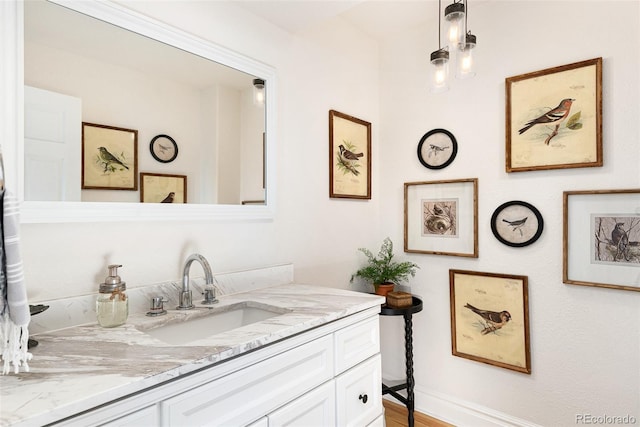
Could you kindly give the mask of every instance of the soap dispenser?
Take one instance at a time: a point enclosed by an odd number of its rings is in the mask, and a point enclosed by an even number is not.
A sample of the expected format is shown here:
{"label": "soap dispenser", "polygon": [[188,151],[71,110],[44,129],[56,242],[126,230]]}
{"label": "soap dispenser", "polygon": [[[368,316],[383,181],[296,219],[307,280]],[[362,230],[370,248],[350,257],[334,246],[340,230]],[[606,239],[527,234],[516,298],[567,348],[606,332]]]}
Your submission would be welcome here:
{"label": "soap dispenser", "polygon": [[128,299],[126,293],[126,283],[122,281],[116,270],[123,265],[113,264],[108,266],[109,273],[104,282],[99,285],[99,292],[96,303],[96,313],[98,323],[103,327],[114,327],[122,325],[126,322],[128,315]]}

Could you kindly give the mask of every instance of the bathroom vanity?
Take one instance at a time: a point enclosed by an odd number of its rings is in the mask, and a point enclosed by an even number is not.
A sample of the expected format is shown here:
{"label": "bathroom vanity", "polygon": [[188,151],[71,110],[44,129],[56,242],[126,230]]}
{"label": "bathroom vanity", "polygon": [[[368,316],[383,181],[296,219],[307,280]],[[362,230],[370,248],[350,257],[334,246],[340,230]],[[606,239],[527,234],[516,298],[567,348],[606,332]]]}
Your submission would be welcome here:
{"label": "bathroom vanity", "polygon": [[[331,288],[294,284],[283,284],[218,297],[221,301],[212,309],[200,306],[186,313],[173,310],[172,301],[167,302],[167,316],[148,317],[141,313],[132,314],[124,326],[109,329],[101,328],[95,322],[37,334],[38,346],[32,350],[31,372],[3,377],[0,386],[1,400],[0,425],[47,425],[174,426],[178,425],[275,426],[285,425],[352,426],[383,425],[378,315],[383,297]],[[185,335],[182,331],[199,328],[196,323],[219,312],[273,311],[270,317],[207,336],[194,336],[176,344],[168,343]],[[178,294],[177,286],[163,289],[170,298]],[[186,327],[175,334],[165,327]],[[149,297],[141,292],[136,298],[143,299]]]}

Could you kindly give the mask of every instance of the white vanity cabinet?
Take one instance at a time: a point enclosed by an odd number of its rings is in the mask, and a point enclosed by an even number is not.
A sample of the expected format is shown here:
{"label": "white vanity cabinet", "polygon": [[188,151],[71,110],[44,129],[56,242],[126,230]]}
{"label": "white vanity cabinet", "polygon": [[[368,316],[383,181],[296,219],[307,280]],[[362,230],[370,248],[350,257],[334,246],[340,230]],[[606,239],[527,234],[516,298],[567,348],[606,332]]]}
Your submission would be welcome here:
{"label": "white vanity cabinet", "polygon": [[374,307],[324,325],[246,354],[144,391],[116,402],[60,422],[60,425],[157,426],[243,426],[266,427],[303,425],[311,427],[380,425],[382,413],[380,347],[379,340],[378,307]]}

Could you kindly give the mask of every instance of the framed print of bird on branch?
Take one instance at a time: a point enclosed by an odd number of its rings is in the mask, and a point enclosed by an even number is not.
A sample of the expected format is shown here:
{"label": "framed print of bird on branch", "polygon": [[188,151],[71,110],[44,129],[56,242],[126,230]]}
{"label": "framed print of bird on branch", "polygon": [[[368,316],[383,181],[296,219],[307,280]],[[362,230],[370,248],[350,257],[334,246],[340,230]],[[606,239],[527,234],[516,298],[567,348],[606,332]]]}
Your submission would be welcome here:
{"label": "framed print of bird on branch", "polygon": [[563,198],[563,282],[569,284],[602,287],[636,291],[640,291],[640,215],[637,208],[640,204],[640,189],[616,190],[566,191]]}
{"label": "framed print of bird on branch", "polygon": [[508,246],[517,247],[522,247],[527,246],[535,242],[541,236],[543,229],[543,218],[539,211],[532,205],[523,201],[511,201],[501,204],[494,212],[491,219],[491,228],[494,235],[500,242]]}
{"label": "framed print of bird on branch", "polygon": [[506,171],[510,172],[587,167],[598,167],[603,165],[602,144],[602,58],[593,59],[506,78],[505,82],[506,96]]}
{"label": "framed print of bird on branch", "polygon": [[183,203],[187,203],[187,176],[183,175],[155,174],[156,173],[140,173],[141,190],[140,197],[140,201],[144,203],[171,203],[176,204]]}
{"label": "framed print of bird on branch", "polygon": [[449,269],[452,354],[456,356],[524,373],[531,374],[530,346],[529,341],[528,280],[526,276],[499,274]]}
{"label": "framed print of bird on branch", "polygon": [[138,168],[137,155],[137,144],[138,132],[135,130],[83,122],[82,127],[82,189],[132,190],[136,192],[138,188],[137,173]]}
{"label": "framed print of bird on branch", "polygon": [[329,134],[330,198],[336,198],[371,199],[371,123],[334,110],[329,110]]}

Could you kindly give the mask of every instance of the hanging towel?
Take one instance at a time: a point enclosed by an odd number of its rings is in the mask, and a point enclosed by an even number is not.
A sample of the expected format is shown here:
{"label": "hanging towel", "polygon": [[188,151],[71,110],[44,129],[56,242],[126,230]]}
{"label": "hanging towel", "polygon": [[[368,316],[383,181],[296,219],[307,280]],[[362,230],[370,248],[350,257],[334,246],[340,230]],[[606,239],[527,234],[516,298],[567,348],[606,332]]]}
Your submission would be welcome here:
{"label": "hanging towel", "polygon": [[1,248],[0,291],[0,350],[3,362],[2,374],[4,375],[10,372],[12,364],[14,373],[19,373],[21,368],[26,372],[29,372],[28,362],[32,356],[28,351],[28,327],[30,320],[30,312],[24,280],[23,269],[19,244],[19,206],[16,200],[5,190],[2,195],[0,204],[2,212],[0,216]]}

